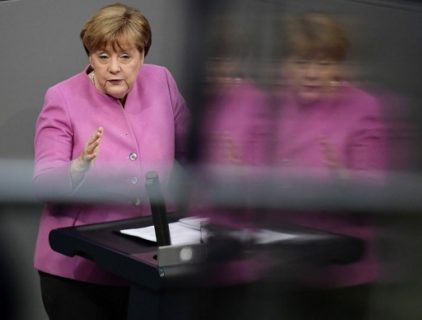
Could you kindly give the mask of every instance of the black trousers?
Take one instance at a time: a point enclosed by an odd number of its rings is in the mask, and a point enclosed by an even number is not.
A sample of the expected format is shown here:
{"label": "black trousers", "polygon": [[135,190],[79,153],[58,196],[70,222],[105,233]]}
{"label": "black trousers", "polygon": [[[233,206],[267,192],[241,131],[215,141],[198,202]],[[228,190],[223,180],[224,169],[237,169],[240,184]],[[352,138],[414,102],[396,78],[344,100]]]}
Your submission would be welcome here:
{"label": "black trousers", "polygon": [[59,277],[45,273],[39,271],[42,297],[43,303],[50,320],[76,320],[126,320],[129,294],[129,288],[125,287],[111,286],[94,284],[77,281]]}

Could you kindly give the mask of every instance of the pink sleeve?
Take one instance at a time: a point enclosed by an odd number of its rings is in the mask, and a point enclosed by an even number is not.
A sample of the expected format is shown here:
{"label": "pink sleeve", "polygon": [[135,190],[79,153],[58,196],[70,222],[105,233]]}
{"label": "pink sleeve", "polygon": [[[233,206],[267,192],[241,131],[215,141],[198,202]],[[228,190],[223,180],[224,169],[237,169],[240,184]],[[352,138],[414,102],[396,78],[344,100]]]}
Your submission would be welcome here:
{"label": "pink sleeve", "polygon": [[46,94],[43,107],[36,124],[35,141],[34,145],[35,149],[35,160],[34,179],[35,185],[38,189],[42,188],[42,194],[48,194],[53,193],[59,196],[63,193],[68,195],[72,190],[72,185],[70,175],[70,163],[72,155],[73,139],[73,130],[67,112],[65,105],[65,101],[58,90],[54,90],[54,88],[50,88]]}
{"label": "pink sleeve", "polygon": [[176,83],[170,72],[166,68],[167,81],[169,88],[170,96],[174,114],[175,128],[175,155],[177,160],[184,160],[186,156],[187,152],[187,140],[189,128],[190,113],[186,105],[186,103],[183,97],[179,91]]}
{"label": "pink sleeve", "polygon": [[374,104],[367,107],[371,111],[359,117],[356,124],[356,129],[350,137],[346,151],[347,167],[352,170],[375,171],[382,171],[387,169],[386,148],[387,150],[386,139],[386,128],[381,118],[379,104]]}

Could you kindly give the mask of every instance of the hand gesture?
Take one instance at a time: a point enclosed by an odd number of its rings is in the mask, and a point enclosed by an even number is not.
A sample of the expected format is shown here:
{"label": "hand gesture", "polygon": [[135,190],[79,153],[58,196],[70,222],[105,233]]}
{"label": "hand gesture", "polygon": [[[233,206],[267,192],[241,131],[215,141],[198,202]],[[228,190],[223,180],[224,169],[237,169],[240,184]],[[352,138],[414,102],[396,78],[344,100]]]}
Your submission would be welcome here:
{"label": "hand gesture", "polygon": [[335,148],[329,141],[327,137],[323,136],[319,139],[319,141],[320,145],[322,154],[323,154],[325,161],[328,167],[337,173],[339,177],[346,177],[347,175],[347,171],[345,166],[342,162],[339,155],[337,150]]}
{"label": "hand gesture", "polygon": [[72,161],[71,168],[71,176],[74,181],[78,181],[82,178],[84,174],[89,168],[91,164],[96,158],[98,156],[101,140],[104,133],[104,129],[100,126],[91,137],[86,144],[84,149],[81,155],[76,159]]}
{"label": "hand gesture", "polygon": [[104,130],[102,127],[99,127],[86,144],[85,148],[79,159],[86,162],[90,162],[94,160],[97,156],[99,151],[100,144],[102,136],[103,136]]}

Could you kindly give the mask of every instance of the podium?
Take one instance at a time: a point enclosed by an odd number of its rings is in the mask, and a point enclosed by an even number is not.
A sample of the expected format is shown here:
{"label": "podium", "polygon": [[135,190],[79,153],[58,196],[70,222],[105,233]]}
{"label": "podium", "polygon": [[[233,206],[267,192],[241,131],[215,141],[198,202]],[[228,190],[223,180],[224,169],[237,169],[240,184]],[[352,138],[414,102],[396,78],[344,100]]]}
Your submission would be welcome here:
{"label": "podium", "polygon": [[[175,255],[172,246],[158,248],[155,243],[121,234],[119,230],[131,228],[137,228],[152,225],[152,216],[88,225],[56,229],[51,231],[49,238],[52,249],[67,256],[81,256],[93,261],[100,267],[107,271],[127,280],[130,285],[130,294],[127,320],[152,319],[196,319],[194,299],[199,297],[197,293],[202,290],[207,290],[207,286],[212,286],[212,282],[203,281],[208,276],[201,271],[207,269],[200,263],[174,263],[163,265],[157,260],[158,249],[165,249],[161,254]],[[282,261],[314,261],[317,265],[332,262],[347,263],[356,260],[362,254],[364,247],[363,241],[355,238],[306,228],[291,226],[280,226],[277,231],[283,230],[287,233],[296,235],[295,237],[272,244],[274,254],[284,255]],[[201,252],[205,249],[213,249],[211,244],[195,245],[194,254]],[[169,222],[175,221],[179,218],[171,213],[168,217]]]}

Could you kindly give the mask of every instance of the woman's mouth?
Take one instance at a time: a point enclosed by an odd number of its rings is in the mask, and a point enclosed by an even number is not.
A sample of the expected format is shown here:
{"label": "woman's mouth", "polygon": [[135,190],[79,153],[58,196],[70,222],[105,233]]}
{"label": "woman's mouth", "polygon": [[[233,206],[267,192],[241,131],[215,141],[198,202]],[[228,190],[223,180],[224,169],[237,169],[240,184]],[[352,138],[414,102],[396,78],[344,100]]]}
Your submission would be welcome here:
{"label": "woman's mouth", "polygon": [[109,83],[113,85],[118,85],[122,84],[123,80],[121,79],[112,79],[107,81],[109,82]]}

